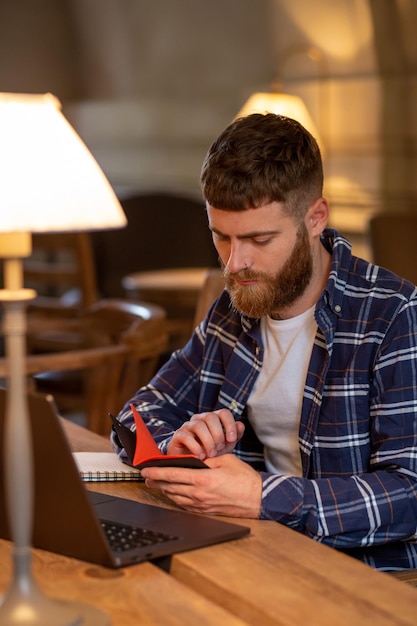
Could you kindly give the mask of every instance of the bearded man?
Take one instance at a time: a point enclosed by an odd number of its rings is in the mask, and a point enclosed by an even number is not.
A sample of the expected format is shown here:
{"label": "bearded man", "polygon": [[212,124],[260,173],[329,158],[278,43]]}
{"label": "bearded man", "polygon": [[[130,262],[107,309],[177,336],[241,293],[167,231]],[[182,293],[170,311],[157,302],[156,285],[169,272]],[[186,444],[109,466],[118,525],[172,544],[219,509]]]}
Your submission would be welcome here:
{"label": "bearded man", "polygon": [[[138,409],[163,454],[194,454],[206,462],[207,469],[149,467],[141,471],[149,487],[160,489],[180,507],[200,513],[275,520],[384,571],[417,567],[417,294],[415,286],[392,273],[352,255],[349,241],[328,226],[329,206],[323,195],[322,159],[315,139],[295,120],[272,114],[255,114],[232,122],[211,146],[202,167],[201,182],[209,225],[224,273],[226,287],[183,349],[176,351],[145,388],[128,401],[118,417],[126,426],[134,428],[131,403]],[[115,433],[111,437],[118,455],[127,457]]]}

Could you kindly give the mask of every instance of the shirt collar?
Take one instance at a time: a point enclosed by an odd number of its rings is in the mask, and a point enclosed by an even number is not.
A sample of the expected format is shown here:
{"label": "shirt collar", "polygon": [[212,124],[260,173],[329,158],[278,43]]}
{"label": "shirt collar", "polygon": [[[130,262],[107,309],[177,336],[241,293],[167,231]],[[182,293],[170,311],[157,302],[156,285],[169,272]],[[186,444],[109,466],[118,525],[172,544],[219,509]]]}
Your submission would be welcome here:
{"label": "shirt collar", "polygon": [[331,308],[335,315],[340,316],[342,311],[342,303],[352,257],[351,247],[351,243],[337,231],[331,228],[326,228],[321,235],[321,241],[324,246],[332,256],[331,266],[328,281],[320,299],[318,305],[326,305]]}

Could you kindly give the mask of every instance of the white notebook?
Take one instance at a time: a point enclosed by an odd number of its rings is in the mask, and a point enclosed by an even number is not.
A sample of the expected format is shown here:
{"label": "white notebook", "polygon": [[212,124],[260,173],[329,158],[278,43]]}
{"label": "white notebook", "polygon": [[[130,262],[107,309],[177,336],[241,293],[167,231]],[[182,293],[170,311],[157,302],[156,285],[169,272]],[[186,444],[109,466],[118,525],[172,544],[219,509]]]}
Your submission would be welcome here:
{"label": "white notebook", "polygon": [[137,481],[142,480],[140,470],[132,467],[122,462],[116,454],[112,452],[74,452],[73,455],[83,480],[87,482],[114,481]]}

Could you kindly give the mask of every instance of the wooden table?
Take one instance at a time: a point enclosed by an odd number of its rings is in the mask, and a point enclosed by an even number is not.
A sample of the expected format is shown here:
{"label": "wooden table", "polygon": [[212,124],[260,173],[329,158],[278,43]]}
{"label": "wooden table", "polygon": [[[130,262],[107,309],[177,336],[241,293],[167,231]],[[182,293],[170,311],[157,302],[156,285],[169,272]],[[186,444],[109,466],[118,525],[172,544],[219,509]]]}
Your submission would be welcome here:
{"label": "wooden table", "polygon": [[[191,305],[195,304],[195,298],[198,294],[203,284],[207,269],[206,267],[194,267],[192,268],[173,268],[138,272],[127,275],[122,280],[123,287],[129,296],[138,297],[143,300],[145,300],[150,297],[160,298],[171,303],[173,307]],[[172,296],[172,301],[168,299]]]}
{"label": "wooden table", "polygon": [[[353,626],[415,626],[417,622],[417,589],[386,574],[375,571],[361,563],[274,522],[245,520],[252,530],[250,537],[173,556],[169,575],[149,562],[115,571],[40,551],[35,549],[34,568],[39,583],[46,592],[56,597],[72,598],[98,606],[108,614],[116,625],[125,626],[144,624],[220,625],[249,624],[256,626]],[[92,489],[140,500],[151,501],[166,506],[164,501],[140,484],[126,483],[93,483]],[[107,450],[110,446],[108,440],[65,421],[65,427],[74,450]],[[0,544],[0,589],[4,588],[11,574],[7,564],[9,544],[3,540]]]}
{"label": "wooden table", "polygon": [[192,268],[175,268],[138,272],[125,276],[122,280],[122,284],[128,298],[134,300],[140,300],[154,303],[164,308],[167,314],[167,324],[170,337],[170,351],[183,346],[190,336],[193,329],[193,324],[197,303],[207,272],[207,267],[196,267]]}
{"label": "wooden table", "polygon": [[304,624],[310,626],[362,625],[387,626],[417,624],[417,589],[370,568],[352,559],[278,524],[266,522],[251,523],[252,536],[243,542],[210,547],[209,552],[194,551],[175,556],[172,563],[171,575],[234,614],[245,619],[251,624],[296,626]]}
{"label": "wooden table", "polygon": [[[113,626],[159,626],[166,625],[184,626],[184,624],[201,624],[213,626],[241,626],[247,623],[202,596],[151,563],[145,563],[120,570],[110,570],[39,550],[34,550],[33,571],[40,588],[49,596],[55,599],[72,600],[97,607],[108,616]],[[4,590],[11,577],[10,556],[10,544],[0,539],[0,593]]]}

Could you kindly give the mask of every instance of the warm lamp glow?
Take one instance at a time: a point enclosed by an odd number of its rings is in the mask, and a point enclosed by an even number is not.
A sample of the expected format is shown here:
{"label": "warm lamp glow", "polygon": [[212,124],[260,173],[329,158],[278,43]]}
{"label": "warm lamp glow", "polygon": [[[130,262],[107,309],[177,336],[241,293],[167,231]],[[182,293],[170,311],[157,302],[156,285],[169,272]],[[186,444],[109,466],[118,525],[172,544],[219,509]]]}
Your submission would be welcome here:
{"label": "warm lamp glow", "polygon": [[251,96],[237,114],[236,118],[243,117],[255,113],[265,113],[270,112],[288,117],[294,119],[303,125],[313,136],[320,145],[321,142],[318,131],[302,99],[297,96],[284,93],[264,92],[257,92]]}
{"label": "warm lamp glow", "polygon": [[126,218],[110,185],[99,166],[83,142],[61,113],[59,101],[51,94],[35,95],[0,93],[0,232],[23,231],[48,231],[104,229],[125,226]]}
{"label": "warm lamp glow", "polygon": [[40,591],[32,574],[31,559],[31,543],[34,501],[32,444],[26,395],[25,360],[26,302],[35,296],[35,291],[24,289],[22,259],[31,254],[31,233],[115,228],[126,225],[126,217],[110,185],[92,155],[61,113],[59,101],[51,95],[27,95],[2,93],[0,97],[0,258],[3,262],[4,288],[0,290],[0,298],[4,306],[3,328],[8,369],[8,387],[4,434],[4,488],[9,525],[13,542],[12,556],[14,568],[11,584],[0,601],[0,622],[2,626],[108,626],[109,620],[99,609],[76,602],[52,600]]}

